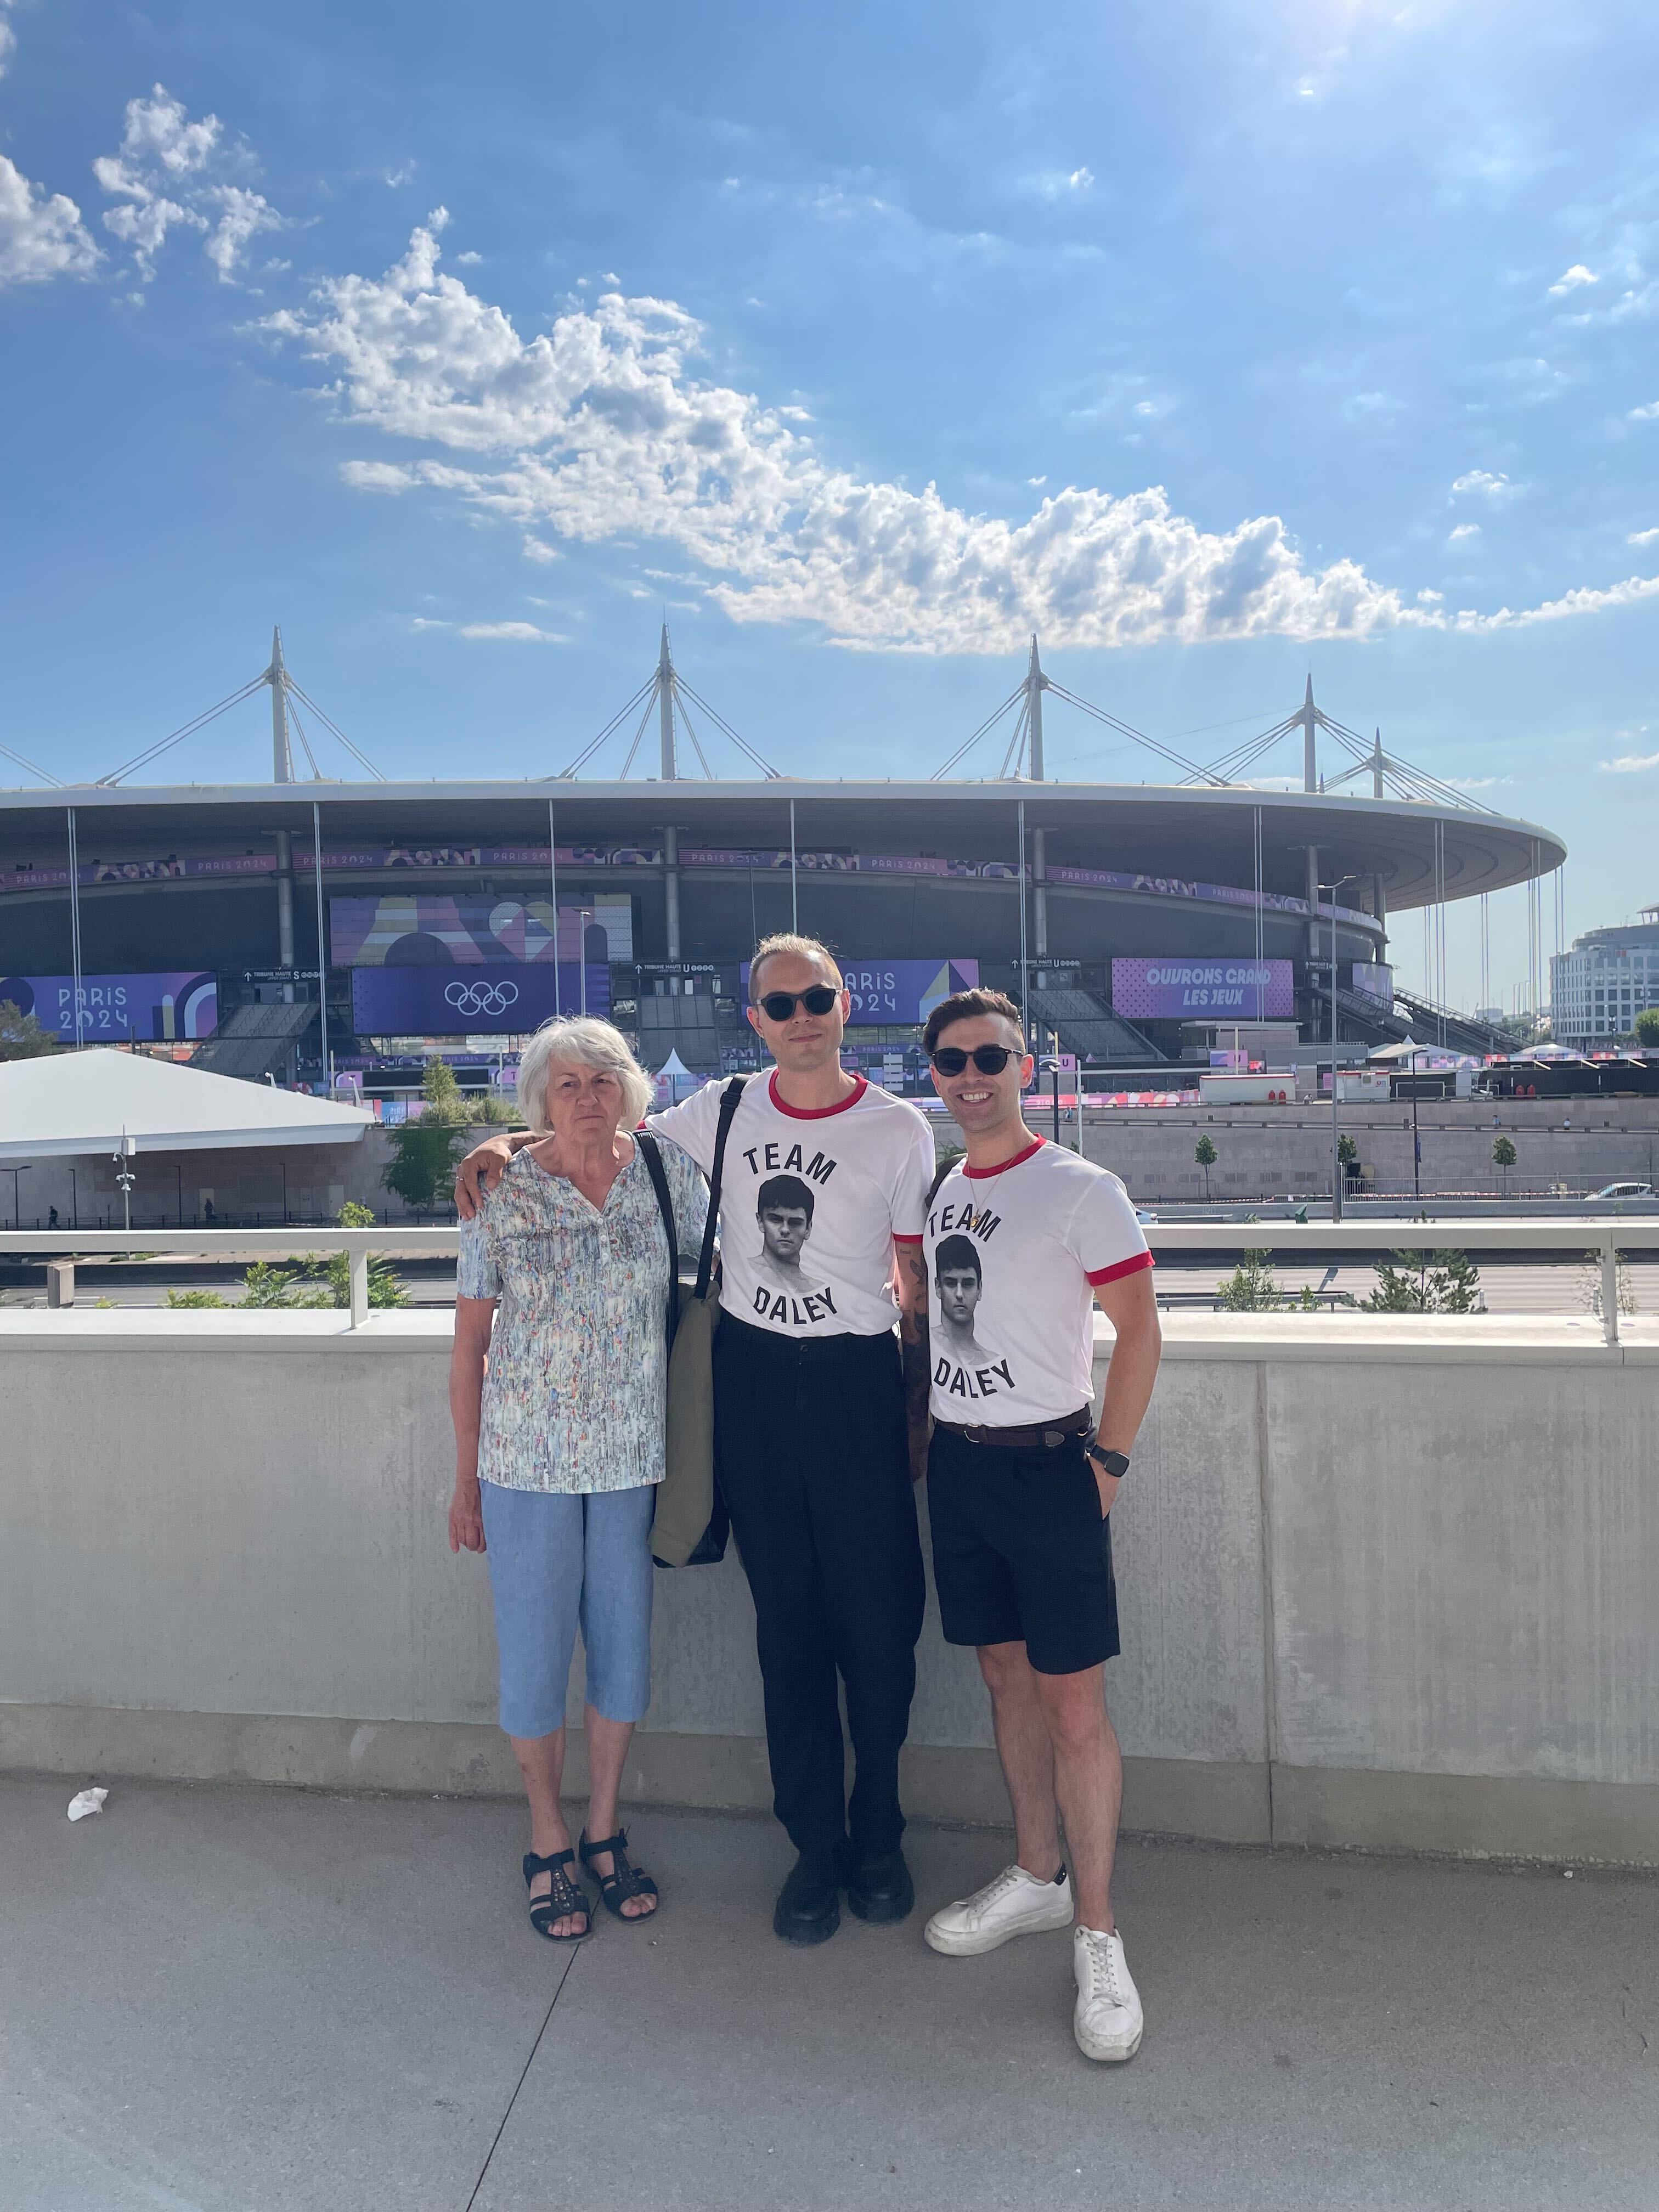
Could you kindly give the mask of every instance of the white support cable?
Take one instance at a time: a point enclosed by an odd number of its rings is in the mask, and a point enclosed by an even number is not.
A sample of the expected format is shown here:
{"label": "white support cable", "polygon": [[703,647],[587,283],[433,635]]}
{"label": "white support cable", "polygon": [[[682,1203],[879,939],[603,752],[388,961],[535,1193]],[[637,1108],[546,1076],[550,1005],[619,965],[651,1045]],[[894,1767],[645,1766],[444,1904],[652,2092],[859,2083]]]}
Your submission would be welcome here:
{"label": "white support cable", "polygon": [[[319,781],[324,780],[314,754],[311,747],[297,710],[290,700],[288,710],[289,723],[294,732],[298,737],[301,749],[311,769],[313,781]],[[290,685],[289,690],[297,696],[297,687]]]}
{"label": "white support cable", "polygon": [[999,774],[999,780],[1007,780],[1012,769],[1017,778],[1020,775],[1024,756],[1030,723],[1030,703],[1028,696],[1015,719],[1013,730],[1004,754]]}
{"label": "white support cable", "polygon": [[654,703],[657,674],[655,670],[623,704],[568,766],[561,771],[556,777],[540,779],[544,781],[563,781],[572,779],[623,722],[635,708],[649,695]]}
{"label": "white support cable", "polygon": [[650,717],[659,701],[659,680],[654,674],[646,688],[647,693],[640,721],[635,730],[622,769],[620,781],[626,781],[630,769],[636,756]]}
{"label": "white support cable", "polygon": [[297,696],[345,749],[375,780],[384,782],[387,780],[373,763],[292,678],[287,676],[285,687],[291,696]]}
{"label": "white support cable", "polygon": [[1012,708],[1027,696],[1027,685],[1023,682],[1006,697],[933,775],[929,781],[939,781],[945,780],[957,765],[987,733]]}
{"label": "white support cable", "polygon": [[21,766],[51,787],[61,789],[70,787],[64,782],[11,748],[0,743],[0,755]]}
{"label": "white support cable", "polygon": [[[677,710],[692,744],[696,757],[702,769],[705,779],[712,782],[716,780],[708,761],[683,696],[676,700]],[[675,687],[677,693],[684,691],[684,687],[677,683]]]}
{"label": "white support cable", "polygon": [[1045,687],[1049,692],[1132,739],[1189,774],[1212,784],[1216,781],[1209,771],[1131,725],[1102,709],[1049,678]]}
{"label": "white support cable", "polygon": [[782,773],[763,756],[676,670],[674,679],[677,692],[691,700],[739,750],[771,781],[782,781]]}
{"label": "white support cable", "polygon": [[[1209,764],[1206,773],[1210,777],[1228,781],[1235,781],[1240,772],[1294,729],[1300,729],[1300,720],[1286,719],[1250,738],[1241,741]],[[1189,783],[1195,780],[1189,775],[1182,781]]]}
{"label": "white support cable", "polygon": [[205,726],[266,685],[269,672],[263,672],[238,690],[138,754],[115,770],[97,780],[94,788],[114,787],[125,776],[152,761],[170,748]]}

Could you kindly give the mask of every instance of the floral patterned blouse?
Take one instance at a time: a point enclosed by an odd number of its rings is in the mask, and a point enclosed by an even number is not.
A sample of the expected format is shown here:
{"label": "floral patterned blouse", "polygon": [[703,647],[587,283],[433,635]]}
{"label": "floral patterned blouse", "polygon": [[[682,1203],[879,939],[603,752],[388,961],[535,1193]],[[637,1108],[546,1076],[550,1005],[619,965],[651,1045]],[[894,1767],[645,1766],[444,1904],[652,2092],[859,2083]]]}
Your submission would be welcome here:
{"label": "floral patterned blouse", "polygon": [[[457,1288],[461,1296],[497,1301],[483,1390],[478,1470],[479,1479],[513,1489],[574,1493],[610,1492],[657,1483],[663,1473],[666,1370],[667,1241],[647,1169],[638,1145],[598,1209],[570,1182],[540,1167],[526,1147],[514,1155],[478,1213],[461,1226]],[[684,1265],[696,1261],[706,1219],[707,1188],[694,1162],[672,1142],[659,1141]]]}

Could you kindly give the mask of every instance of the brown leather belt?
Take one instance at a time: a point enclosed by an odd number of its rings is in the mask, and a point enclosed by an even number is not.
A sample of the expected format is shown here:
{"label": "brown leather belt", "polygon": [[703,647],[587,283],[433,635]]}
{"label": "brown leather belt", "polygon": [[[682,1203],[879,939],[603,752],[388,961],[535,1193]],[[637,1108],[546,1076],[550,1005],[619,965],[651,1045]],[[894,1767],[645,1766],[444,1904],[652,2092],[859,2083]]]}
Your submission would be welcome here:
{"label": "brown leather belt", "polygon": [[935,1425],[973,1444],[999,1446],[1010,1449],[1056,1449],[1076,1435],[1088,1433],[1093,1426],[1091,1409],[1085,1406],[1073,1413],[1042,1424],[1010,1426],[964,1425],[936,1419]]}

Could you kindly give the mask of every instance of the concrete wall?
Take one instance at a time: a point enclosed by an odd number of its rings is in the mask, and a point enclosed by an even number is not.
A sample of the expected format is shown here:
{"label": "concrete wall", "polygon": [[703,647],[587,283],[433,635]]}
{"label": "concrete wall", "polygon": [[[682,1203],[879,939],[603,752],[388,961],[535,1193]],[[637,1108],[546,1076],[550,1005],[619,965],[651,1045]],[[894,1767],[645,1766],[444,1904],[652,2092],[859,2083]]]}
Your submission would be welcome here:
{"label": "concrete wall", "polygon": [[[1419,1102],[1423,1191],[1498,1195],[1549,1192],[1557,1182],[1589,1190],[1618,1178],[1659,1182],[1659,1100],[1569,1100],[1562,1101]],[[1330,1105],[1310,1102],[1270,1109],[1117,1109],[1089,1118],[1085,1132],[1087,1153],[1121,1175],[1141,1202],[1196,1200],[1205,1194],[1205,1177],[1193,1158],[1199,1134],[1208,1133],[1218,1155],[1207,1180],[1212,1198],[1241,1200],[1328,1190],[1330,1173]],[[1360,1164],[1374,1170],[1378,1191],[1409,1192],[1413,1186],[1411,1107],[1407,1101],[1382,1105],[1344,1103],[1340,1127],[1357,1139]],[[1518,1160],[1505,1179],[1493,1166],[1491,1148],[1500,1130],[1515,1144]],[[1047,1127],[1043,1115],[1033,1106],[1032,1126]]]}
{"label": "concrete wall", "polygon": [[[1107,1679],[1127,1758],[1129,1826],[1231,1838],[1659,1863],[1659,1500],[1651,1440],[1659,1412],[1659,1324],[1637,1322],[1618,1351],[1573,1322],[1181,1316],[1169,1323],[1166,1365],[1133,1474],[1114,1515],[1125,1650]],[[348,1335],[336,1315],[0,1314],[0,1768],[251,1778],[333,1786],[510,1791],[516,1778],[494,1719],[494,1650],[484,1562],[450,1555],[442,1532],[453,1463],[445,1394],[448,1317],[392,1313]],[[769,1802],[750,1602],[738,1566],[659,1575],[653,1701],[627,1781],[635,1799],[760,1807]],[[919,1814],[995,1821],[1006,1813],[973,1657],[943,1645],[930,1603],[909,1756],[908,1799]]]}

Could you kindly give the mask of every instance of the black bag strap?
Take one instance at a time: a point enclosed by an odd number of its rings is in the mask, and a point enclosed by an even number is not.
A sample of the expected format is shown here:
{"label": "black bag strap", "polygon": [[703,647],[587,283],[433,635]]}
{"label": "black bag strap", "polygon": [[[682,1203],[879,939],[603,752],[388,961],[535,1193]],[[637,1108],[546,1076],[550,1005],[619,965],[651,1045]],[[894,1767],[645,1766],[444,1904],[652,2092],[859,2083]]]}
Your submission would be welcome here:
{"label": "black bag strap", "polygon": [[669,1257],[668,1281],[669,1285],[665,1328],[666,1342],[672,1352],[678,1327],[679,1307],[679,1257],[676,1220],[661,1154],[655,1137],[641,1128],[634,1133],[649,1175],[667,1239]]}
{"label": "black bag strap", "polygon": [[700,1301],[707,1299],[711,1279],[722,1182],[724,1158],[732,1123],[746,1086],[746,1079],[734,1076],[722,1092],[714,1154],[706,1225],[694,1293]]}

